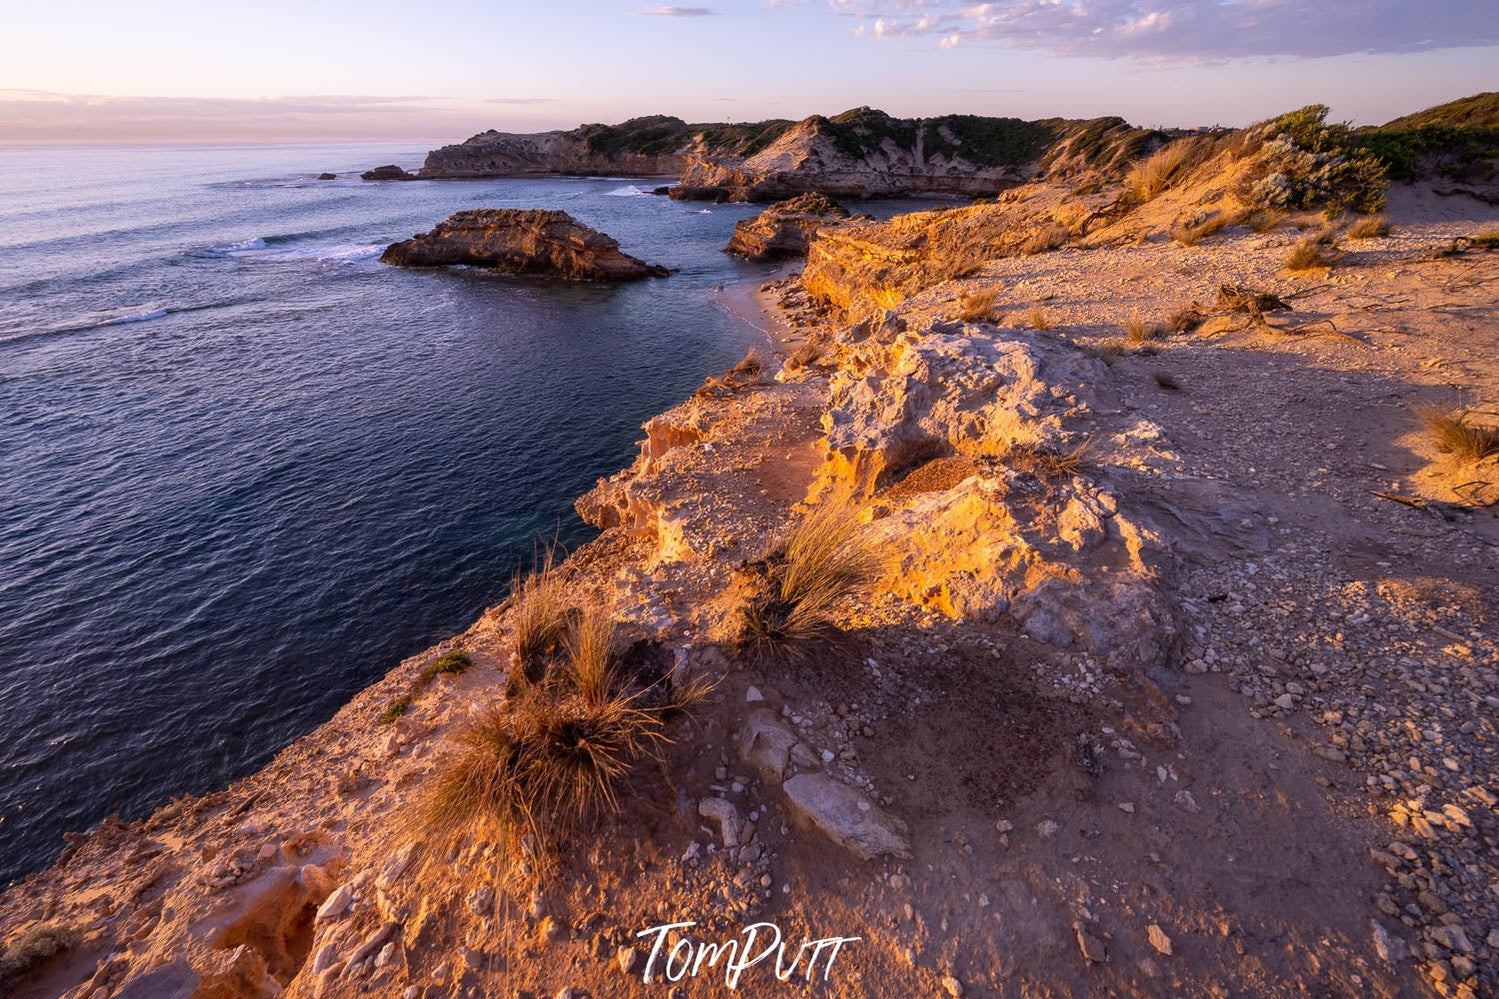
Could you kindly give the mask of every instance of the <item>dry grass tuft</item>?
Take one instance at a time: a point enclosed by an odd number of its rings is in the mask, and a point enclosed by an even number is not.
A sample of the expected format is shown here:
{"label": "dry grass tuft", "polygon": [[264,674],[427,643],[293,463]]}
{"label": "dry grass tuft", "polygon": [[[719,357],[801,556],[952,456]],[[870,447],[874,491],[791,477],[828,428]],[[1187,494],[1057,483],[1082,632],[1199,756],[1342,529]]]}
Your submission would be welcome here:
{"label": "dry grass tuft", "polygon": [[1499,432],[1489,428],[1474,426],[1467,422],[1469,414],[1465,412],[1453,413],[1437,407],[1421,407],[1416,410],[1416,414],[1433,438],[1438,452],[1451,455],[1461,464],[1472,464],[1492,455],[1499,454]]}
{"label": "dry grass tuft", "polygon": [[533,689],[518,701],[493,703],[480,712],[457,736],[461,749],[441,763],[431,789],[415,817],[416,830],[430,847],[452,843],[468,835],[492,841],[512,852],[527,834],[547,843],[560,839],[587,819],[618,808],[621,783],[636,763],[653,752],[665,738],[657,715],[633,706],[629,698],[613,695],[593,704],[577,691],[556,695]]}
{"label": "dry grass tuft", "polygon": [[960,299],[959,318],[968,322],[981,321],[992,322],[996,320],[995,307],[998,296],[998,289],[988,289],[988,290],[963,294]]}
{"label": "dry grass tuft", "polygon": [[1125,177],[1125,187],[1131,199],[1138,203],[1148,202],[1170,187],[1172,182],[1189,164],[1194,150],[1186,141],[1177,141],[1164,146],[1148,157],[1132,165]]}
{"label": "dry grass tuft", "polygon": [[1173,312],[1168,318],[1166,325],[1169,330],[1176,333],[1189,333],[1195,331],[1205,322],[1206,318],[1200,310],[1193,306],[1187,306]]}
{"label": "dry grass tuft", "polygon": [[1125,337],[1131,344],[1140,345],[1152,340],[1160,339],[1165,333],[1165,329],[1158,324],[1147,324],[1141,317],[1133,317],[1124,324]]}
{"label": "dry grass tuft", "polygon": [[613,681],[613,664],[616,622],[612,612],[604,604],[592,604],[582,609],[565,638],[572,678],[580,694],[589,705],[598,705],[608,698]]}
{"label": "dry grass tuft", "polygon": [[1001,457],[1002,463],[1014,471],[1029,474],[1043,481],[1048,481],[1072,477],[1084,467],[1086,456],[1093,446],[1092,438],[1087,438],[1069,451],[1062,451],[1046,445],[1031,443],[1012,444]]}
{"label": "dry grass tuft", "polygon": [[77,944],[81,937],[74,929],[58,924],[37,921],[27,925],[0,945],[0,990],[8,995],[11,988],[40,967]]}
{"label": "dry grass tuft", "polygon": [[1040,229],[1025,241],[1022,247],[1022,252],[1026,255],[1037,255],[1055,250],[1067,242],[1069,234],[1066,228],[1058,224],[1050,224]]}
{"label": "dry grass tuft", "polygon": [[1277,212],[1266,210],[1258,210],[1245,215],[1240,219],[1240,223],[1248,227],[1256,234],[1265,234],[1273,231],[1278,228],[1282,220],[1282,216]]}
{"label": "dry grass tuft", "polygon": [[1360,218],[1347,229],[1347,234],[1350,239],[1365,239],[1388,236],[1392,230],[1392,226],[1386,217],[1382,215],[1371,215]]}
{"label": "dry grass tuft", "polygon": [[1173,391],[1177,391],[1181,388],[1180,384],[1175,377],[1168,372],[1162,371],[1154,371],[1153,378],[1157,386],[1164,390]]}
{"label": "dry grass tuft", "polygon": [[793,371],[811,367],[819,362],[824,354],[824,346],[818,343],[809,341],[796,349],[793,353],[789,355],[785,363],[786,368]]}
{"label": "dry grass tuft", "polygon": [[764,359],[756,348],[751,348],[742,360],[735,365],[728,373],[728,379],[745,385],[757,381],[763,376],[765,369]]}
{"label": "dry grass tuft", "polygon": [[540,679],[538,667],[542,666],[542,658],[556,651],[565,634],[569,609],[566,587],[554,562],[554,551],[548,550],[533,573],[516,580],[512,588],[516,604],[511,616],[516,664],[511,677],[512,687],[518,687]]}
{"label": "dry grass tuft", "polygon": [[1336,234],[1329,237],[1326,229],[1316,234],[1302,238],[1294,244],[1284,263],[1285,269],[1293,271],[1301,271],[1330,268],[1343,258],[1344,254],[1333,242]]}
{"label": "dry grass tuft", "polygon": [[789,533],[765,561],[765,575],[760,588],[741,605],[739,646],[764,660],[801,661],[837,631],[833,617],[838,605],[874,580],[883,565],[879,554],[859,530],[856,508],[828,503],[809,512]]}
{"label": "dry grass tuft", "polygon": [[1229,217],[1225,213],[1217,212],[1197,224],[1184,224],[1176,228],[1171,234],[1171,238],[1183,246],[1196,247],[1202,240],[1223,230],[1229,222]]}
{"label": "dry grass tuft", "polygon": [[1028,324],[1033,329],[1043,331],[1051,329],[1053,325],[1050,319],[1042,309],[1038,307],[1033,307],[1028,314]]}

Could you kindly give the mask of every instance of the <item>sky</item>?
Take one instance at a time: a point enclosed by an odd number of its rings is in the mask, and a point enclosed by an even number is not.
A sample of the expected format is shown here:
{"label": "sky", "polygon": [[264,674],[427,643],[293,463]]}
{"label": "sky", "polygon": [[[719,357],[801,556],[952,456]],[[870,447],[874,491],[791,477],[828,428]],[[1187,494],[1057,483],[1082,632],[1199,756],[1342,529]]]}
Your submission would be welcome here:
{"label": "sky", "polygon": [[1242,125],[1311,102],[1330,104],[1335,119],[1367,124],[1499,86],[1499,0],[995,0],[687,0],[697,6],[570,0],[363,0],[359,2],[170,0],[6,0],[0,40],[0,142],[456,141],[481,130],[534,131],[647,114],[673,114],[690,121],[793,119],[869,105],[903,117],[966,113],[1032,118],[1118,115],[1143,126]]}

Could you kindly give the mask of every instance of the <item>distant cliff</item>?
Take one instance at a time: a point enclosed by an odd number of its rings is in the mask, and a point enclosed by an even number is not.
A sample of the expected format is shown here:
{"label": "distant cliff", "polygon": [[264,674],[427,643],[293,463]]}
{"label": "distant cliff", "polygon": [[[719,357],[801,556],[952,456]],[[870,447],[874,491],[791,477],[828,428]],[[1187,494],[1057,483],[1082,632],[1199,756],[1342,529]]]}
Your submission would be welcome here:
{"label": "distant cliff", "polygon": [[547,174],[681,177],[674,198],[767,201],[815,191],[834,196],[858,198],[926,193],[994,194],[1040,174],[1069,175],[1080,170],[1110,170],[1137,157],[1165,139],[1165,134],[1134,128],[1119,118],[1029,121],[960,115],[926,119],[898,119],[866,107],[831,117],[816,115],[799,122],[776,120],[747,124],[689,124],[671,116],[636,118],[618,125],[585,125],[573,130],[528,134],[486,132],[430,152],[419,176],[423,178],[464,178]]}

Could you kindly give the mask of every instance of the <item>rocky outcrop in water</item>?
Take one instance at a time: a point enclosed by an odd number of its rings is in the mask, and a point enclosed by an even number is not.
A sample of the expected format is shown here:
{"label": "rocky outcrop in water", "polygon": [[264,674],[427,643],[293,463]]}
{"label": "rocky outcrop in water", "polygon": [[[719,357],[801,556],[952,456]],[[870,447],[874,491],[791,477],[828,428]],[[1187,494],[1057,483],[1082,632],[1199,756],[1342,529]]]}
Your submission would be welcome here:
{"label": "rocky outcrop in water", "polygon": [[368,181],[383,181],[396,180],[400,181],[421,179],[418,175],[412,174],[398,165],[390,164],[377,167],[362,173],[361,178]]}
{"label": "rocky outcrop in water", "polygon": [[767,261],[781,258],[806,256],[810,239],[818,229],[851,218],[847,209],[822,195],[813,193],[775,203],[759,214],[738,223],[725,251],[753,261]]}
{"label": "rocky outcrop in water", "polygon": [[625,280],[665,276],[673,272],[668,268],[647,263],[620,251],[618,241],[585,225],[561,211],[500,209],[481,209],[458,212],[429,232],[389,245],[381,256],[382,262],[399,266],[426,267],[465,265],[492,268],[510,273],[547,275],[570,280]]}

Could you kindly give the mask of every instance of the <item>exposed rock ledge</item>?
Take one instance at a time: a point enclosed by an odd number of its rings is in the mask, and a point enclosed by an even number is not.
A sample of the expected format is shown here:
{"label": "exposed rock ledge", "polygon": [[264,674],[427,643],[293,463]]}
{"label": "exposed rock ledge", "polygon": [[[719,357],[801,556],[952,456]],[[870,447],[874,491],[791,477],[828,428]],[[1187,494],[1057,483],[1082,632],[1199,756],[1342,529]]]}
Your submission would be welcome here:
{"label": "exposed rock ledge", "polygon": [[400,266],[429,267],[449,265],[469,265],[493,268],[510,273],[545,274],[572,280],[627,280],[670,275],[672,269],[650,264],[622,252],[616,240],[583,224],[561,211],[501,209],[479,209],[458,212],[429,232],[389,245],[381,256],[382,262]]}
{"label": "exposed rock ledge", "polygon": [[759,214],[736,224],[734,234],[724,251],[754,261],[766,261],[782,258],[807,256],[809,240],[820,229],[851,217],[847,209],[821,194],[811,193],[772,204]]}

